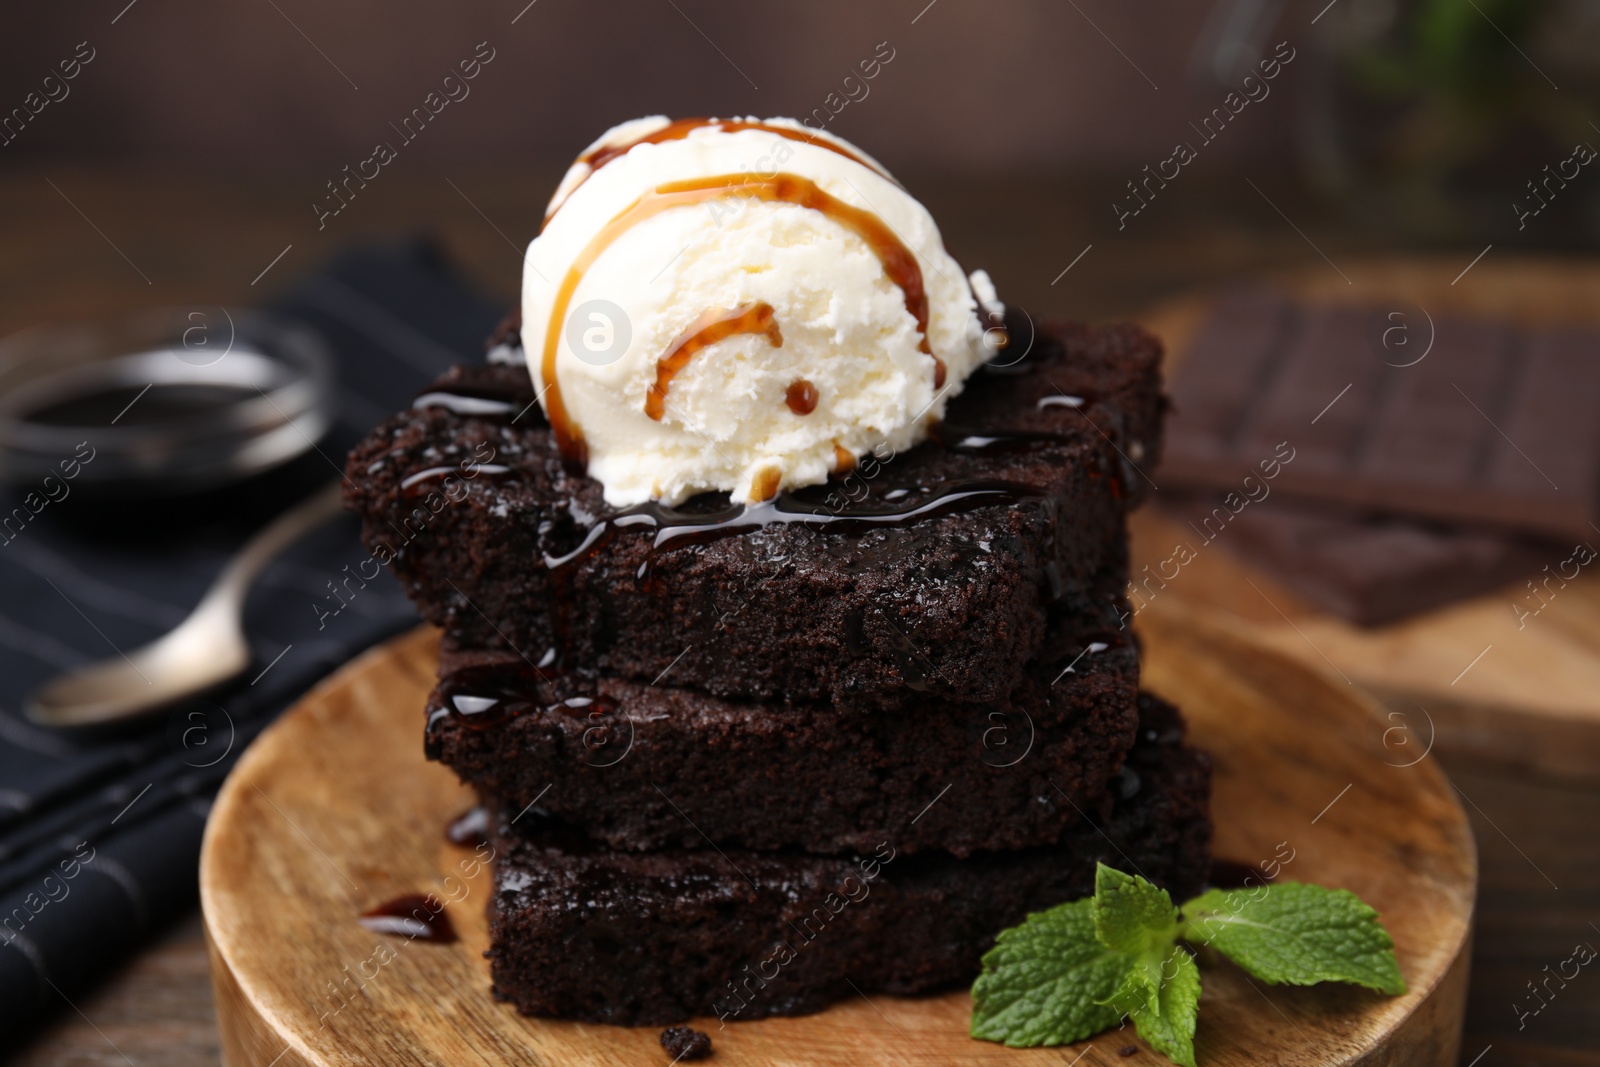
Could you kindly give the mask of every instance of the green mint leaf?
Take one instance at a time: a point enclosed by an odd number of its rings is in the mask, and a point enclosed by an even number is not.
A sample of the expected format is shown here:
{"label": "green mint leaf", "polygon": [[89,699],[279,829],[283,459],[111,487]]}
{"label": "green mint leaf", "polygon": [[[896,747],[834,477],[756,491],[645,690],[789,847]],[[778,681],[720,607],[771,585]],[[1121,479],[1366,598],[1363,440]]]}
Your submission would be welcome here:
{"label": "green mint leaf", "polygon": [[1095,935],[1103,945],[1111,949],[1136,955],[1155,953],[1158,966],[1177,939],[1179,913],[1172,903],[1169,894],[1141,877],[1116,871],[1102,863],[1097,865],[1095,894],[1093,898],[1093,918]]}
{"label": "green mint leaf", "polygon": [[1279,883],[1248,891],[1212,890],[1183,905],[1183,937],[1193,944],[1210,944],[1250,974],[1267,982],[1306,985],[1326,981],[1350,982],[1393,995],[1407,990],[1393,950],[1393,940],[1377,920],[1377,912],[1349,891],[1297,883]]}
{"label": "green mint leaf", "polygon": [[995,947],[982,958],[983,970],[972,989],[973,1005],[970,1033],[974,1038],[1020,1047],[1063,1044],[1086,1038],[1117,1025],[1123,1014],[1107,1003],[1134,962],[1125,954],[1110,950],[1096,939],[1092,897],[1030,915],[1022,924],[999,933]]}
{"label": "green mint leaf", "polygon": [[1181,1067],[1195,1067],[1194,1039],[1201,986],[1200,973],[1192,957],[1180,946],[1173,945],[1165,958],[1152,954],[1145,954],[1128,973],[1111,998],[1113,1007],[1133,1018],[1138,1035],[1154,1049],[1164,1054]]}

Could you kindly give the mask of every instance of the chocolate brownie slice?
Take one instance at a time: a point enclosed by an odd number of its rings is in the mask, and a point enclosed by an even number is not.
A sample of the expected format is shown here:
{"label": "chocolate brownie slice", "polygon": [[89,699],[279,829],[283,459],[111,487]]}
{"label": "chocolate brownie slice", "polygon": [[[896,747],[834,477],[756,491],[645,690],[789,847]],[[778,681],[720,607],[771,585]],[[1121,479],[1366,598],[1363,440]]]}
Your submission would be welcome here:
{"label": "chocolate brownie slice", "polygon": [[978,706],[928,694],[893,715],[816,703],[732,701],[685,688],[538,671],[511,652],[445,652],[429,709],[426,753],[514,812],[534,804],[610,847],[631,850],[719,846],[761,849],[793,848],[828,854],[869,849],[889,838],[902,854],[941,848],[957,854],[1053,843],[1100,799],[1135,738],[1138,648],[1116,621],[1126,610],[1115,582],[1105,582],[1086,626],[1054,624],[1043,652],[1008,698]]}
{"label": "chocolate brownie slice", "polygon": [[796,853],[698,849],[640,853],[609,851],[537,812],[498,814],[494,834],[496,891],[489,903],[494,992],[527,1014],[631,1025],[669,1023],[700,1015],[739,1020],[811,1012],[859,992],[919,993],[971,979],[996,934],[1034,911],[1091,893],[1096,862],[1136,870],[1181,898],[1199,890],[1209,870],[1209,760],[1182,744],[1182,724],[1174,708],[1142,696],[1140,737],[1123,772],[1085,824],[1072,831],[1056,846],[955,858],[943,853],[907,854],[892,836],[857,856],[826,858]]}
{"label": "chocolate brownie slice", "polygon": [[523,367],[499,365],[458,366],[360,444],[349,458],[346,504],[363,517],[363,536],[377,563],[389,565],[428,619],[445,629],[449,647],[514,649],[534,660],[649,682],[664,677],[720,696],[830,701],[859,707],[901,701],[907,688],[974,705],[1003,699],[1044,641],[1048,613],[1087,611],[1090,582],[1105,569],[1125,569],[1124,513],[1142,495],[1144,480],[1134,464],[1155,463],[1165,402],[1160,390],[1158,341],[1135,327],[1060,326],[1045,331],[1017,321],[1000,367],[979,371],[950,406],[939,439],[897,456],[867,456],[846,477],[745,509],[711,493],[677,509],[608,507],[597,482],[564,469]]}

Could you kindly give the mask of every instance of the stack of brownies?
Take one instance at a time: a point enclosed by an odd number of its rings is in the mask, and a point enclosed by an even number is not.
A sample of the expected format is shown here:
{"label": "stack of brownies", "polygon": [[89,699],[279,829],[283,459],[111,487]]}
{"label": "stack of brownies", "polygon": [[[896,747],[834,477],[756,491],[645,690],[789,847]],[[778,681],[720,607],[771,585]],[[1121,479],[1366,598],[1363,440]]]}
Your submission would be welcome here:
{"label": "stack of brownies", "polygon": [[1182,897],[1199,890],[1209,869],[1208,761],[1185,743],[1175,709],[1138,690],[1138,648],[1128,625],[1126,511],[1140,500],[1159,448],[1163,410],[1157,341],[1133,327],[1034,326],[1010,321],[1011,346],[969,380],[932,441],[900,455],[869,455],[827,484],[745,506],[711,494],[677,506],[607,507],[599,483],[564,467],[523,365],[458,365],[365,440],[350,457],[347,503],[364,518],[364,539],[443,634],[439,683],[426,710],[426,750],[481,794],[496,855],[490,954],[496,993],[528,1014],[627,1024],[804,1013],[860,992],[916,993],[970,980],[997,933],[1034,911],[1091,893],[1096,861],[1140,873]]}

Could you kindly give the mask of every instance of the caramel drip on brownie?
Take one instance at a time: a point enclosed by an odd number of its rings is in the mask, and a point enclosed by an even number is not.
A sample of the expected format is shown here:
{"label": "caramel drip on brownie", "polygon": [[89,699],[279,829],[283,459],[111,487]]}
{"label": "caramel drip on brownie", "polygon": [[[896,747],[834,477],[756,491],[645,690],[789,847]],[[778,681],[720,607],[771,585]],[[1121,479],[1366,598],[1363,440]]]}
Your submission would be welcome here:
{"label": "caramel drip on brownie", "polygon": [[781,481],[782,473],[778,468],[768,466],[761,469],[756,475],[752,483],[750,495],[751,503],[762,503],[776,497]]}
{"label": "caramel drip on brownie", "polygon": [[671,381],[690,361],[697,352],[728,337],[741,334],[765,334],[774,347],[782,347],[783,339],[772,307],[763,301],[726,311],[710,311],[703,314],[675,339],[665,355],[657,362],[655,383],[648,389],[644,410],[651,419],[659,422],[663,418],[666,397]]}
{"label": "caramel drip on brownie", "polygon": [[[588,164],[590,171],[569,193],[567,197],[605,165],[624,155],[639,144],[656,144],[684,139],[696,129],[714,127],[725,132],[737,132],[745,130],[761,130],[795,142],[816,145],[856,162],[893,181],[892,177],[871,161],[841,145],[797,130],[758,121],[732,120],[719,120],[706,117],[696,117],[676,120],[657,130],[621,144],[598,147],[581,155],[577,161]],[[565,202],[565,198],[546,216],[545,225]]]}
{"label": "caramel drip on brownie", "polygon": [[857,456],[836,441],[833,443],[835,459],[835,473],[844,474],[854,470],[857,465]]}
{"label": "caramel drip on brownie", "polygon": [[786,405],[795,415],[802,416],[811,414],[817,407],[819,395],[815,385],[805,378],[797,378],[786,388],[785,401]]}
{"label": "caramel drip on brownie", "polygon": [[945,365],[931,350],[927,338],[929,303],[923,277],[914,255],[882,220],[872,213],[839,200],[809,180],[786,172],[771,177],[752,173],[737,173],[662,184],[649,192],[606,224],[578,255],[557,289],[545,335],[541,372],[547,416],[567,466],[581,471],[587,464],[587,446],[582,433],[567,412],[557,379],[556,362],[562,332],[557,328],[565,318],[576,289],[586,272],[606,249],[628,230],[670,208],[733,198],[789,203],[817,211],[860,236],[878,257],[887,275],[903,291],[906,308],[916,322],[920,337],[919,350],[932,356],[935,366],[935,388],[941,388],[945,378]]}

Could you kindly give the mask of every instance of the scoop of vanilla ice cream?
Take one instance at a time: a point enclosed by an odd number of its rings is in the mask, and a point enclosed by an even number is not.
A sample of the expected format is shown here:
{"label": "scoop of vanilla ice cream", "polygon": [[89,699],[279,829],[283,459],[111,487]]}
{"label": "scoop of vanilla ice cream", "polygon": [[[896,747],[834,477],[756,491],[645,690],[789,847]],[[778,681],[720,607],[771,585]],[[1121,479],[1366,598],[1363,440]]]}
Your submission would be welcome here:
{"label": "scoop of vanilla ice cream", "polygon": [[[701,126],[676,139],[633,143],[668,126],[666,118],[631,121],[603,136],[569,172],[553,200],[544,231],[527,249],[522,297],[524,350],[545,410],[579,447],[610,504],[621,506],[653,499],[671,504],[707,490],[727,490],[735,500],[763,500],[779,490],[820,483],[868,451],[903,450],[921,441],[970,373],[991,354],[970,284],[946,250],[931,215],[868,156],[836,138],[781,118],[763,122],[808,140],[794,140],[770,129]],[[926,348],[906,298],[870,241],[823,210],[737,192],[644,215],[629,210],[672,183],[740,174],[799,176],[845,204],[872,213],[915,258],[927,296]],[[596,168],[586,159],[634,145]],[[714,325],[743,313],[742,330]]]}

